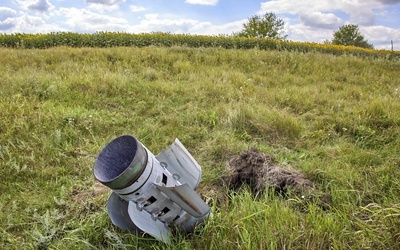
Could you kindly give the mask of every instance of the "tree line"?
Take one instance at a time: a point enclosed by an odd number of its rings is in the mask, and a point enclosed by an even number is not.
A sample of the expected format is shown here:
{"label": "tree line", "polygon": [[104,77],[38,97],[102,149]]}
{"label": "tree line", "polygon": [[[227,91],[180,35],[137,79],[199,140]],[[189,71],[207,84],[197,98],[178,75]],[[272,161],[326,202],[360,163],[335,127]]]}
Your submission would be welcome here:
{"label": "tree line", "polygon": [[[283,20],[278,18],[274,13],[270,12],[263,15],[254,15],[249,18],[242,26],[242,30],[239,32],[233,34],[237,36],[263,38],[286,39],[287,37],[284,28],[285,24]],[[372,49],[374,48],[372,44],[367,41],[361,33],[359,29],[358,25],[351,24],[347,24],[342,26],[335,32],[334,31],[332,40],[326,40],[325,43],[329,43],[337,45],[353,46]]]}

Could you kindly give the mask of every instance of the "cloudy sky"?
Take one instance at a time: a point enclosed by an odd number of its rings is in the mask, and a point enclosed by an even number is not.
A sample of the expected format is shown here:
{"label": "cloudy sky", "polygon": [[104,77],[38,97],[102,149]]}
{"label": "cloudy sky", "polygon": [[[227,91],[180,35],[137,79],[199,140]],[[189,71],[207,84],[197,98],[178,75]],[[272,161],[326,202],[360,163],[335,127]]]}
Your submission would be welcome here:
{"label": "cloudy sky", "polygon": [[154,32],[158,31],[176,33],[217,35],[222,34],[230,34],[241,30],[242,25],[250,16],[272,12],[285,21],[285,28],[289,40],[302,41],[322,42],[326,39],[330,40],[334,31],[344,24],[358,24],[364,37],[378,49],[391,49],[390,41],[394,40],[394,50],[400,50],[400,0],[272,0],[268,1],[244,0],[0,0],[0,33],[45,33],[57,31],[68,31],[82,33],[92,33],[98,31],[122,31],[131,33]]}

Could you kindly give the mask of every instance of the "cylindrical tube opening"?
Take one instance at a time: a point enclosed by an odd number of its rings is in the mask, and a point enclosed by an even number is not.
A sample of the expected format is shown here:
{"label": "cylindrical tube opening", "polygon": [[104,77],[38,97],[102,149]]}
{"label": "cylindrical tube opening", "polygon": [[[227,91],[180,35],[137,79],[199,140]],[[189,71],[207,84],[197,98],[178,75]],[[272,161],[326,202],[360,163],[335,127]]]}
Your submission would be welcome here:
{"label": "cylindrical tube opening", "polygon": [[103,184],[113,189],[119,189],[126,188],[137,180],[143,172],[147,163],[147,152],[143,146],[135,137],[128,135],[124,135],[112,140],[100,153],[95,162],[93,170],[95,178]]}

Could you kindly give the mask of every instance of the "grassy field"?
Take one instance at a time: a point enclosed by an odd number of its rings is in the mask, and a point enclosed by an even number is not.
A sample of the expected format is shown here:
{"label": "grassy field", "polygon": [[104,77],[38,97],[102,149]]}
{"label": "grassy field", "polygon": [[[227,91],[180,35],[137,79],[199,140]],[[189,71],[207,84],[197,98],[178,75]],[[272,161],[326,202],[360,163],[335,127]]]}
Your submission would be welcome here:
{"label": "grassy field", "polygon": [[[43,50],[0,49],[0,235],[0,249],[258,249],[400,249],[400,62],[323,54],[251,50],[230,50],[214,48],[156,47],[134,48],[59,48]],[[200,188],[215,212],[213,218],[191,235],[178,235],[170,246],[148,237],[138,237],[112,226],[104,207],[109,193],[93,180],[92,167],[98,152],[112,139],[123,134],[133,134],[155,154],[170,145],[177,136],[202,166],[203,174]],[[271,155],[281,164],[287,164],[302,171],[323,192],[332,195],[332,204],[326,211],[313,202],[307,202],[297,197],[283,198],[270,191],[254,197],[247,188],[233,192],[218,186],[224,173],[227,160],[252,147]]]}

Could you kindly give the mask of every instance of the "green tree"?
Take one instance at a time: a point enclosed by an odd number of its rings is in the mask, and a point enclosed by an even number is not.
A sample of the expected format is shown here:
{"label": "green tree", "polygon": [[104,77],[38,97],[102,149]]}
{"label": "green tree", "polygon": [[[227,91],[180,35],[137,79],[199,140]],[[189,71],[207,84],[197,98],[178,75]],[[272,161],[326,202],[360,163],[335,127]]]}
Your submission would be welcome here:
{"label": "green tree", "polygon": [[333,37],[332,44],[361,47],[373,49],[373,45],[369,43],[368,42],[360,32],[359,29],[358,25],[348,24],[349,25],[344,25],[339,28],[339,30],[334,32]]}
{"label": "green tree", "polygon": [[271,38],[286,39],[287,35],[285,35],[284,24],[285,24],[283,20],[277,17],[274,13],[270,12],[263,15],[262,16],[256,15],[251,16],[242,26],[242,31],[234,35],[249,37],[264,38]]}

